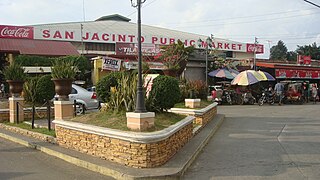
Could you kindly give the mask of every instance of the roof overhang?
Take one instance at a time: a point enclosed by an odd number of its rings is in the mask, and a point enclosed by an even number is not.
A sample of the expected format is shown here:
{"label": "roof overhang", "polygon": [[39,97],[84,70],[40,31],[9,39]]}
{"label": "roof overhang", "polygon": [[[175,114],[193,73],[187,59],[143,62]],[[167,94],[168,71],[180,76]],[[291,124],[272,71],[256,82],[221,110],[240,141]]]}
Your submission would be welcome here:
{"label": "roof overhang", "polygon": [[57,56],[76,55],[80,55],[76,48],[69,42],[54,41],[50,41],[27,39],[18,39],[0,38],[0,51],[2,52],[15,53],[27,55],[31,55],[52,56]]}

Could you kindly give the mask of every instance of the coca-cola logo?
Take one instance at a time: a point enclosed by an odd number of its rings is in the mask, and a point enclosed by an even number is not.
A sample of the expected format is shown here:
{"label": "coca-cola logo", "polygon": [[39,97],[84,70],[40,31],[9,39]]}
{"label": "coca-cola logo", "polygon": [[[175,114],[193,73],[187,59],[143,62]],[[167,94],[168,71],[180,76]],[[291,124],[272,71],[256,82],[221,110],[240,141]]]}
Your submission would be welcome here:
{"label": "coca-cola logo", "polygon": [[9,26],[0,26],[0,37],[9,38],[33,38],[33,31],[32,27],[27,27]]}
{"label": "coca-cola logo", "polygon": [[263,45],[257,44],[247,44],[247,52],[250,52],[263,53]]}

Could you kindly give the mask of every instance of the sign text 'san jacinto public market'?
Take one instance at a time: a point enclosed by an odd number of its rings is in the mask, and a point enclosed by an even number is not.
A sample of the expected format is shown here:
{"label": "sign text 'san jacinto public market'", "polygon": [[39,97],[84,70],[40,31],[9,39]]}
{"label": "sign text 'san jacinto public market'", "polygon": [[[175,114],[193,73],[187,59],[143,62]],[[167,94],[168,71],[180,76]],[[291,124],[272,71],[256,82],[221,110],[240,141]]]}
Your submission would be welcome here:
{"label": "sign text 'san jacinto public market'", "polygon": [[[80,29],[68,29],[67,27],[51,28],[53,27],[48,28],[35,26],[34,27],[14,26],[0,26],[1,33],[0,37],[9,38],[23,38],[47,40],[74,41],[78,42],[82,41],[86,42],[107,43],[137,43],[137,36],[134,34],[129,34],[114,32],[112,30],[108,31],[101,31],[97,30],[93,31],[85,30],[82,33]],[[213,39],[211,46],[214,49],[226,51],[230,51],[247,52],[252,53],[254,49],[254,44],[250,44],[242,43],[226,40]],[[178,41],[179,37],[167,37],[164,35],[150,35],[142,34],[141,39],[142,43],[149,44],[163,45],[167,45]],[[206,48],[207,44],[203,43],[198,44],[199,37],[192,39],[183,39],[180,37],[180,40],[187,46],[194,46],[198,48]],[[256,47],[256,54],[263,53],[263,45],[257,44]]]}

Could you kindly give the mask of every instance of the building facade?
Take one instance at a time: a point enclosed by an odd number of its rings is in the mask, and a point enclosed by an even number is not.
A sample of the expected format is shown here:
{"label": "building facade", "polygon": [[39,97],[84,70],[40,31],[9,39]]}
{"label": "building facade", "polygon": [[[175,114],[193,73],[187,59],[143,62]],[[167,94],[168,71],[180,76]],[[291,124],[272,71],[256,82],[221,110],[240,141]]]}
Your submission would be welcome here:
{"label": "building facade", "polygon": [[[44,24],[20,27],[18,26],[10,26],[0,25],[0,41],[4,38],[32,39],[42,41],[67,42],[72,44],[80,54],[84,55],[89,58],[100,56],[108,56],[121,59],[129,66],[131,64],[133,68],[137,60],[137,24],[130,22],[130,19],[119,15],[103,16],[95,21]],[[254,53],[263,53],[264,49],[263,45],[238,42],[219,38],[212,38],[208,45],[205,41],[207,36],[173,30],[146,25],[142,25],[142,49],[145,59],[157,69],[161,69],[161,65],[157,65],[162,62],[154,62],[153,56],[159,55],[160,47],[181,40],[187,46],[194,46],[198,49],[214,49],[225,56],[225,58],[237,60],[248,59],[253,59]],[[184,74],[187,79],[205,79],[206,74],[205,69],[206,61],[213,61],[212,57],[206,58],[203,52],[202,56],[198,56],[189,60]]]}

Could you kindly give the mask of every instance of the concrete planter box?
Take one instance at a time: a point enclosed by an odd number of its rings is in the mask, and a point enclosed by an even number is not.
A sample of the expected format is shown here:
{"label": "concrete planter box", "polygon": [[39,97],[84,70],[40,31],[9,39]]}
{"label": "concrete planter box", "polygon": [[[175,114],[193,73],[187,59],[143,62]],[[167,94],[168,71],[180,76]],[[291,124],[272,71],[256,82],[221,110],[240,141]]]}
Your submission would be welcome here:
{"label": "concrete planter box", "polygon": [[185,106],[191,108],[196,108],[200,107],[201,99],[185,99]]}
{"label": "concrete planter box", "polygon": [[193,123],[200,126],[201,128],[205,126],[206,124],[212,120],[217,113],[217,106],[218,104],[214,102],[208,106],[202,109],[198,109],[180,108],[171,108],[170,111],[171,112],[179,114],[187,115],[196,117]]}
{"label": "concrete planter box", "polygon": [[160,166],[164,164],[186,144],[193,137],[193,126],[194,116],[189,116],[179,122],[163,130],[149,133],[141,132],[130,132],[117,130],[79,123],[61,120],[55,120],[54,119],[57,143],[61,146],[82,152],[124,165],[139,168],[148,168]]}

